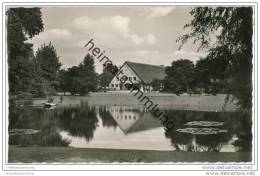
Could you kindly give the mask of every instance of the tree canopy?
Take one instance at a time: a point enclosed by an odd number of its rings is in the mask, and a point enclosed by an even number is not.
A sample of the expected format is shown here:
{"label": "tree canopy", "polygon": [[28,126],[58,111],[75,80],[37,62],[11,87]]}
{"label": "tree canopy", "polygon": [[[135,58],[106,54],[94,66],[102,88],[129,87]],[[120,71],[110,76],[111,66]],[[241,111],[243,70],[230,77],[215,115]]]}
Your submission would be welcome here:
{"label": "tree canopy", "polygon": [[97,90],[97,86],[98,82],[97,74],[95,71],[94,64],[94,60],[92,56],[88,54],[87,54],[84,59],[78,66],[74,66],[69,68],[66,70],[60,70],[59,75],[60,85],[60,89],[64,92],[70,92],[72,95],[77,94],[84,95],[90,92],[91,91],[93,92]]}
{"label": "tree canopy", "polygon": [[103,73],[99,75],[100,86],[105,89],[107,87],[108,87],[110,82],[118,71],[119,70],[117,66],[112,64],[106,64],[103,68]]}
{"label": "tree canopy", "polygon": [[43,30],[42,14],[40,8],[10,8],[7,12],[8,19],[7,30],[8,53],[9,73],[9,79],[10,95],[16,97],[21,97],[15,95],[31,95],[37,97],[44,97],[54,95],[56,91],[61,90],[64,92],[68,91],[74,94],[79,94],[83,95],[91,91],[95,91],[97,86],[97,75],[94,68],[94,59],[88,54],[78,66],[73,66],[67,70],[61,69],[61,64],[55,48],[51,42],[48,44],[44,44],[39,47],[34,56],[33,48],[33,44],[25,42],[32,38]]}
{"label": "tree canopy", "polygon": [[33,61],[34,64],[32,68],[33,69],[35,70],[34,75],[36,79],[37,77],[37,82],[35,82],[34,87],[35,90],[34,93],[37,96],[49,96],[55,94],[56,90],[57,90],[59,85],[58,72],[60,70],[61,64],[59,60],[59,56],[57,55],[55,47],[50,43],[48,45],[44,44],[36,51],[35,57]]}
{"label": "tree canopy", "polygon": [[35,62],[39,68],[43,78],[49,81],[55,81],[56,77],[57,77],[57,73],[61,66],[61,64],[59,60],[59,56],[58,56],[55,48],[50,42],[48,45],[44,44],[36,51]]}
{"label": "tree canopy", "polygon": [[192,61],[185,59],[179,59],[181,60],[173,61],[170,67],[167,67],[165,71],[166,75],[164,82],[164,89],[167,91],[174,93],[178,95],[182,93],[187,92],[193,87],[193,81],[194,75],[193,77],[194,71],[194,65],[192,62]]}
{"label": "tree canopy", "polygon": [[31,82],[34,77],[31,71],[33,54],[32,44],[24,42],[29,38],[31,38],[36,35],[43,31],[43,25],[41,16],[41,12],[39,8],[10,8],[7,12],[8,19],[7,22],[7,37],[8,53],[9,75],[10,94],[16,94],[19,92],[30,92],[32,87]]}
{"label": "tree canopy", "polygon": [[238,103],[241,107],[250,108],[252,105],[252,48],[252,36],[253,32],[252,23],[252,19],[253,11],[251,7],[197,7],[192,9],[190,13],[193,18],[190,23],[185,25],[184,28],[188,28],[192,31],[187,34],[180,36],[177,41],[181,42],[181,46],[189,40],[192,39],[194,43],[200,44],[198,50],[203,49],[209,50],[207,58],[213,59],[224,60],[224,62],[228,63],[225,69],[225,73],[229,80],[228,85],[228,91],[238,99]]}

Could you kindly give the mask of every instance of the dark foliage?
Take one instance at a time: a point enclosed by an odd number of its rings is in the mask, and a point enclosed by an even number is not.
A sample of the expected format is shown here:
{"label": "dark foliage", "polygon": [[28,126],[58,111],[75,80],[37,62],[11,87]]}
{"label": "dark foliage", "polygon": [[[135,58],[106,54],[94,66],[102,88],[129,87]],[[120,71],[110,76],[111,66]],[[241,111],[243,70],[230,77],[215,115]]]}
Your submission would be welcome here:
{"label": "dark foliage", "polygon": [[88,94],[90,92],[94,92],[97,90],[97,86],[98,82],[97,74],[95,71],[94,64],[94,60],[92,56],[88,54],[84,59],[79,65],[80,66],[74,66],[65,70],[61,70],[59,73],[59,83],[60,89],[64,92],[69,92],[73,95],[77,94],[84,95]]}
{"label": "dark foliage", "polygon": [[106,64],[103,68],[103,73],[99,75],[99,84],[102,89],[106,89],[106,86],[107,88],[110,82],[116,74],[118,71],[119,70],[117,66],[115,65],[110,64]]}
{"label": "dark foliage", "polygon": [[167,91],[174,93],[178,95],[182,93],[187,92],[195,86],[193,86],[194,82],[194,64],[189,60],[185,59],[179,59],[181,60],[173,61],[171,66],[166,68],[166,72],[165,70],[166,76],[164,82],[164,89]]}
{"label": "dark foliage", "polygon": [[[207,57],[214,60],[223,60],[228,63],[225,72],[228,80],[227,89],[229,93],[235,96],[238,100],[238,104],[245,108],[251,108],[252,104],[252,36],[253,32],[252,23],[252,19],[253,11],[251,7],[198,7],[192,9],[190,13],[193,18],[190,23],[185,25],[184,28],[191,28],[191,33],[183,35],[178,39],[182,44],[186,43],[189,39],[193,39],[193,43],[199,43],[200,45],[199,49],[206,49],[210,52]],[[210,43],[213,35],[215,38],[215,43]]]}
{"label": "dark foliage", "polygon": [[16,94],[20,91],[25,92],[31,92],[32,87],[31,83],[34,77],[31,69],[33,64],[32,62],[33,54],[32,44],[24,42],[29,38],[31,38],[36,35],[43,31],[43,25],[41,16],[41,12],[39,8],[10,8],[7,12],[8,19],[7,24],[7,31],[8,53],[9,75],[9,80],[10,94],[12,95]]}

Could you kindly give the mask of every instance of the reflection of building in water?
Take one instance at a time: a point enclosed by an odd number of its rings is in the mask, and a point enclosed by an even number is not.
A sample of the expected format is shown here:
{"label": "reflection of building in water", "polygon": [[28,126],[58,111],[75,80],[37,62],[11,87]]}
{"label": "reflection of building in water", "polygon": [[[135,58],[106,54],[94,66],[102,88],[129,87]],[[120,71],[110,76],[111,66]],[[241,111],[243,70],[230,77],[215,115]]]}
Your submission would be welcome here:
{"label": "reflection of building in water", "polygon": [[126,134],[138,131],[142,131],[147,130],[152,128],[161,127],[160,121],[154,117],[148,112],[145,112],[145,110],[143,108],[139,109],[128,106],[111,106],[106,108],[106,110],[110,112],[112,116],[122,131]]}

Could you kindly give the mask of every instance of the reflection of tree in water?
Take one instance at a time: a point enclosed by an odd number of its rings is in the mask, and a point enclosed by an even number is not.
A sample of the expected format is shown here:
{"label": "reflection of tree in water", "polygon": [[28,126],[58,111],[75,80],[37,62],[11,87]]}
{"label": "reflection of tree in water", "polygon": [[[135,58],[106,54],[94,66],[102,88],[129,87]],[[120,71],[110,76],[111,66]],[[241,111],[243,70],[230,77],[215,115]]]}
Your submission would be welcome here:
{"label": "reflection of tree in water", "polygon": [[195,152],[200,151],[198,152],[206,151],[204,152],[213,151],[220,151],[221,148],[223,144],[227,142],[230,138],[230,135],[227,133],[223,133],[211,135],[196,135],[184,133],[177,132],[174,130],[170,131],[172,132],[166,132],[166,136],[171,139],[171,141],[175,148],[179,151],[193,151]]}
{"label": "reflection of tree in water", "polygon": [[182,133],[177,133],[174,128],[173,130],[169,131],[171,132],[167,131],[165,133],[166,137],[171,139],[171,140],[172,145],[177,149],[175,150],[182,151],[190,151],[191,146],[189,145],[192,140],[192,136],[190,135],[189,135]]}
{"label": "reflection of tree in water", "polygon": [[100,107],[99,110],[99,114],[102,120],[102,123],[103,127],[112,127],[116,128],[117,127],[117,123],[116,122],[111,115],[109,111],[107,111],[105,105],[104,107]]}
{"label": "reflection of tree in water", "polygon": [[[231,137],[230,133],[218,133],[220,134],[210,135],[196,135],[195,138],[196,143],[198,147],[198,148],[194,150],[202,151],[220,151],[220,148],[221,150],[223,144],[228,142],[229,141]],[[195,144],[194,146],[196,146]]]}
{"label": "reflection of tree in water", "polygon": [[237,119],[239,119],[239,123],[235,126],[235,130],[239,132],[237,134],[238,140],[234,142],[234,145],[238,147],[239,147],[239,151],[245,152],[247,151],[251,151],[252,149],[252,132],[251,134],[252,128],[252,113],[250,112],[239,112],[237,115]]}
{"label": "reflection of tree in water", "polygon": [[39,146],[68,146],[69,142],[61,137],[61,136],[57,130],[57,128],[53,126],[48,126],[50,127],[46,127],[42,128],[40,132],[35,134],[29,135],[14,135],[9,137],[9,144],[11,145],[30,146],[38,145]]}
{"label": "reflection of tree in water", "polygon": [[11,107],[9,113],[10,111],[9,118],[9,130],[14,129],[32,129],[39,130],[39,133],[27,135],[10,135],[9,138],[9,144],[11,145],[30,146],[34,145],[45,146],[66,146],[70,143],[66,140],[62,139],[57,128],[58,120],[55,115],[57,113],[54,111],[47,111],[43,109],[34,109],[30,107]]}
{"label": "reflection of tree in water", "polygon": [[66,131],[68,131],[72,136],[83,137],[88,141],[92,139],[94,135],[94,132],[97,126],[98,120],[94,107],[89,107],[87,103],[81,102],[80,107],[76,107],[64,108],[62,112],[60,114],[59,112],[60,127]]}
{"label": "reflection of tree in water", "polygon": [[[171,119],[175,124],[175,129],[168,131],[166,129],[165,133],[166,137],[171,139],[172,143],[177,150],[188,151],[220,151],[222,145],[230,140],[233,135],[237,135],[239,139],[234,145],[238,146],[239,145],[242,151],[246,151],[250,150],[251,138],[250,139],[251,133],[251,124],[247,122],[252,116],[246,117],[242,115],[244,117],[239,117],[242,113],[226,112],[221,113],[209,112],[198,112],[190,111],[186,112],[182,111],[169,111],[164,111]],[[176,132],[177,129],[181,129],[189,127],[184,125],[185,124],[191,121],[210,121],[225,122],[221,128],[229,131],[226,133],[222,133],[207,135],[197,135],[185,133]]]}

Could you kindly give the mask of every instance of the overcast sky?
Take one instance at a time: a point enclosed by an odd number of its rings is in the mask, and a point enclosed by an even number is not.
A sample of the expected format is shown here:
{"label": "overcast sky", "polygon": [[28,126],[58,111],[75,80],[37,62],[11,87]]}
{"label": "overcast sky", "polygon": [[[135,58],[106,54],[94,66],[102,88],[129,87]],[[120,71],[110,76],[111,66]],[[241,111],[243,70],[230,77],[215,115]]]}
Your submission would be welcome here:
{"label": "overcast sky", "polygon": [[[197,52],[197,47],[190,42],[183,47],[182,50],[178,51],[179,44],[175,42],[179,36],[187,32],[183,30],[183,26],[193,18],[189,15],[190,7],[172,6],[157,7],[145,6],[119,7],[98,6],[94,7],[45,7],[41,9],[43,17],[44,31],[30,41],[34,44],[34,50],[44,43],[52,42],[56,49],[63,67],[67,68],[80,63],[88,52],[84,46],[90,39],[94,40],[95,45],[106,52],[106,56],[108,56],[113,63],[119,66],[126,61],[131,61],[150,64],[169,66],[173,60],[177,60],[181,58],[196,61],[200,57],[205,56],[205,52]],[[96,70],[99,74],[102,70],[102,65],[96,61]]]}

